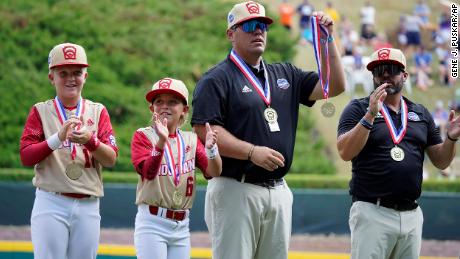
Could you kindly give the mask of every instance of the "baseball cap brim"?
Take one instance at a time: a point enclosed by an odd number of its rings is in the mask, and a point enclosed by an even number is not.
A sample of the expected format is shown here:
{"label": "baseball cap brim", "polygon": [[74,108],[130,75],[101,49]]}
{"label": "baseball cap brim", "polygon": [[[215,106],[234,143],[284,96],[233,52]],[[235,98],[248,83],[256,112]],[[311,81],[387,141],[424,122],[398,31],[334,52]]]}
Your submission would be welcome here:
{"label": "baseball cap brim", "polygon": [[367,70],[372,71],[377,65],[384,64],[392,64],[401,66],[404,70],[405,68],[406,67],[402,63],[395,60],[375,60],[373,61],[368,63],[366,67],[367,67]]}
{"label": "baseball cap brim", "polygon": [[182,95],[182,94],[177,91],[170,89],[154,89],[156,90],[152,90],[146,94],[146,99],[150,104],[155,98],[155,97],[161,94],[172,94],[178,97],[186,103],[187,103],[187,101]]}
{"label": "baseball cap brim", "polygon": [[57,65],[51,66],[50,69],[63,66],[70,65],[75,65],[83,67],[89,67],[89,65],[87,64],[82,63],[66,62],[67,63],[62,63]]}

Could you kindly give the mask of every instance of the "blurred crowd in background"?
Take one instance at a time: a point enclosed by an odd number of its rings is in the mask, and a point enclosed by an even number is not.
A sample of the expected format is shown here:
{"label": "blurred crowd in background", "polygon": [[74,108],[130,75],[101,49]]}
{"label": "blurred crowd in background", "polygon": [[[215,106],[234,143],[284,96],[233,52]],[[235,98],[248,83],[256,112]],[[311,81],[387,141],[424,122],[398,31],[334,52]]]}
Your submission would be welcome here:
{"label": "blurred crowd in background", "polygon": [[[378,13],[370,0],[365,1],[364,5],[357,8],[360,19],[360,24],[353,24],[349,18],[344,15],[335,7],[331,1],[327,1],[321,6],[315,6],[308,0],[303,0],[297,7],[288,0],[283,0],[278,7],[280,22],[287,30],[292,30],[294,23],[294,18],[298,18],[300,44],[307,45],[312,43],[312,35],[310,19],[315,10],[321,10],[327,13],[334,21],[336,25],[335,37],[341,53],[347,81],[347,92],[352,99],[358,97],[356,87],[362,87],[365,95],[369,95],[374,89],[372,74],[365,68],[370,59],[370,54],[374,51],[381,48],[400,48],[406,56],[408,66],[406,70],[409,74],[409,78],[406,82],[405,89],[407,95],[412,95],[414,87],[424,92],[428,92],[432,87],[452,88],[459,83],[451,75],[451,15],[450,2],[446,0],[440,0],[438,4],[440,10],[434,14],[425,0],[414,1],[412,13],[408,14],[400,14],[397,24],[391,28],[387,28],[383,31],[376,31],[376,17]],[[435,121],[441,132],[441,136],[445,137],[447,120],[449,114],[448,110],[453,109],[460,113],[460,89],[455,89],[453,98],[447,102],[440,100],[433,100],[436,104],[432,114]],[[447,171],[440,173],[447,175]]]}

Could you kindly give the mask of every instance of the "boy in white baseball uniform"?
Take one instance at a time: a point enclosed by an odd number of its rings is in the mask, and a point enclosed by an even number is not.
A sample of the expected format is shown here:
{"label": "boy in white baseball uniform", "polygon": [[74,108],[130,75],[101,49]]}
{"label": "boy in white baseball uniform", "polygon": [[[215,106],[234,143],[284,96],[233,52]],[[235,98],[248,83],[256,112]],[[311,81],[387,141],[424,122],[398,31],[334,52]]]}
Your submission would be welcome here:
{"label": "boy in white baseball uniform", "polygon": [[96,258],[99,240],[100,221],[99,206],[99,198],[103,196],[103,191],[101,173],[102,167],[111,167],[116,163],[117,149],[109,116],[106,108],[102,105],[83,98],[81,94],[87,77],[88,61],[83,47],[70,43],[64,43],[55,46],[51,51],[48,58],[49,68],[48,78],[56,90],[56,98],[35,104],[29,113],[20,142],[20,154],[23,165],[35,167],[35,176],[32,183],[37,187],[31,218],[31,234],[35,258],[46,259],[65,258],[69,259]]}
{"label": "boy in white baseball uniform", "polygon": [[222,162],[217,147],[217,131],[213,131],[207,123],[206,142],[204,147],[195,133],[179,130],[189,110],[188,103],[188,90],[182,81],[170,78],[164,78],[154,84],[151,91],[147,93],[146,98],[150,105],[153,121],[151,126],[138,129],[134,134],[131,147],[133,164],[139,175],[136,202],[138,209],[135,222],[134,241],[138,258],[175,259],[181,259],[190,258],[189,210],[192,206],[195,194],[195,167],[199,168],[207,178],[220,176],[222,168]]}

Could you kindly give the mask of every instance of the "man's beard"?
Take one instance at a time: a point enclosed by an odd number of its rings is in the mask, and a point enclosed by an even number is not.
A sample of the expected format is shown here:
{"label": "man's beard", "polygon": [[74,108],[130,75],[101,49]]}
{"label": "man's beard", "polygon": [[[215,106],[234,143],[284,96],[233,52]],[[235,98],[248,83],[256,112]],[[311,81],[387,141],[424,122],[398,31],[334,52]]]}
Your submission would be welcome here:
{"label": "man's beard", "polygon": [[392,82],[384,80],[382,82],[378,83],[374,80],[374,89],[378,89],[377,88],[384,83],[388,83],[392,86],[388,86],[385,90],[386,91],[388,95],[394,95],[402,91],[402,89],[404,85],[404,81],[402,80],[401,80],[395,84]]}

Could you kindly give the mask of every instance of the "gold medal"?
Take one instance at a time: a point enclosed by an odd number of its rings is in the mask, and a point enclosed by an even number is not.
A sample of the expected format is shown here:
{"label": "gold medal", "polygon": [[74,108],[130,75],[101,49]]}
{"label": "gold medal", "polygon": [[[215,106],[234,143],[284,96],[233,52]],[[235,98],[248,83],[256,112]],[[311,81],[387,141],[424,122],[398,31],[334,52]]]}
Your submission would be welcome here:
{"label": "gold medal", "polygon": [[323,115],[323,116],[328,117],[332,117],[334,115],[335,111],[335,107],[332,103],[328,102],[325,102],[321,107],[321,111]]}
{"label": "gold medal", "polygon": [[81,165],[74,162],[70,163],[72,164],[67,165],[65,172],[68,177],[73,180],[76,180],[80,178],[83,172],[83,168]]}
{"label": "gold medal", "polygon": [[264,116],[265,118],[268,123],[277,123],[278,116],[276,110],[270,107],[269,107],[264,110]]}
{"label": "gold medal", "polygon": [[398,161],[398,162],[403,160],[405,156],[403,149],[402,149],[397,146],[396,146],[391,149],[390,153],[393,160]]}
{"label": "gold medal", "polygon": [[179,191],[180,190],[175,190],[173,194],[173,201],[174,205],[178,206],[182,205],[182,200],[183,196],[182,195]]}

